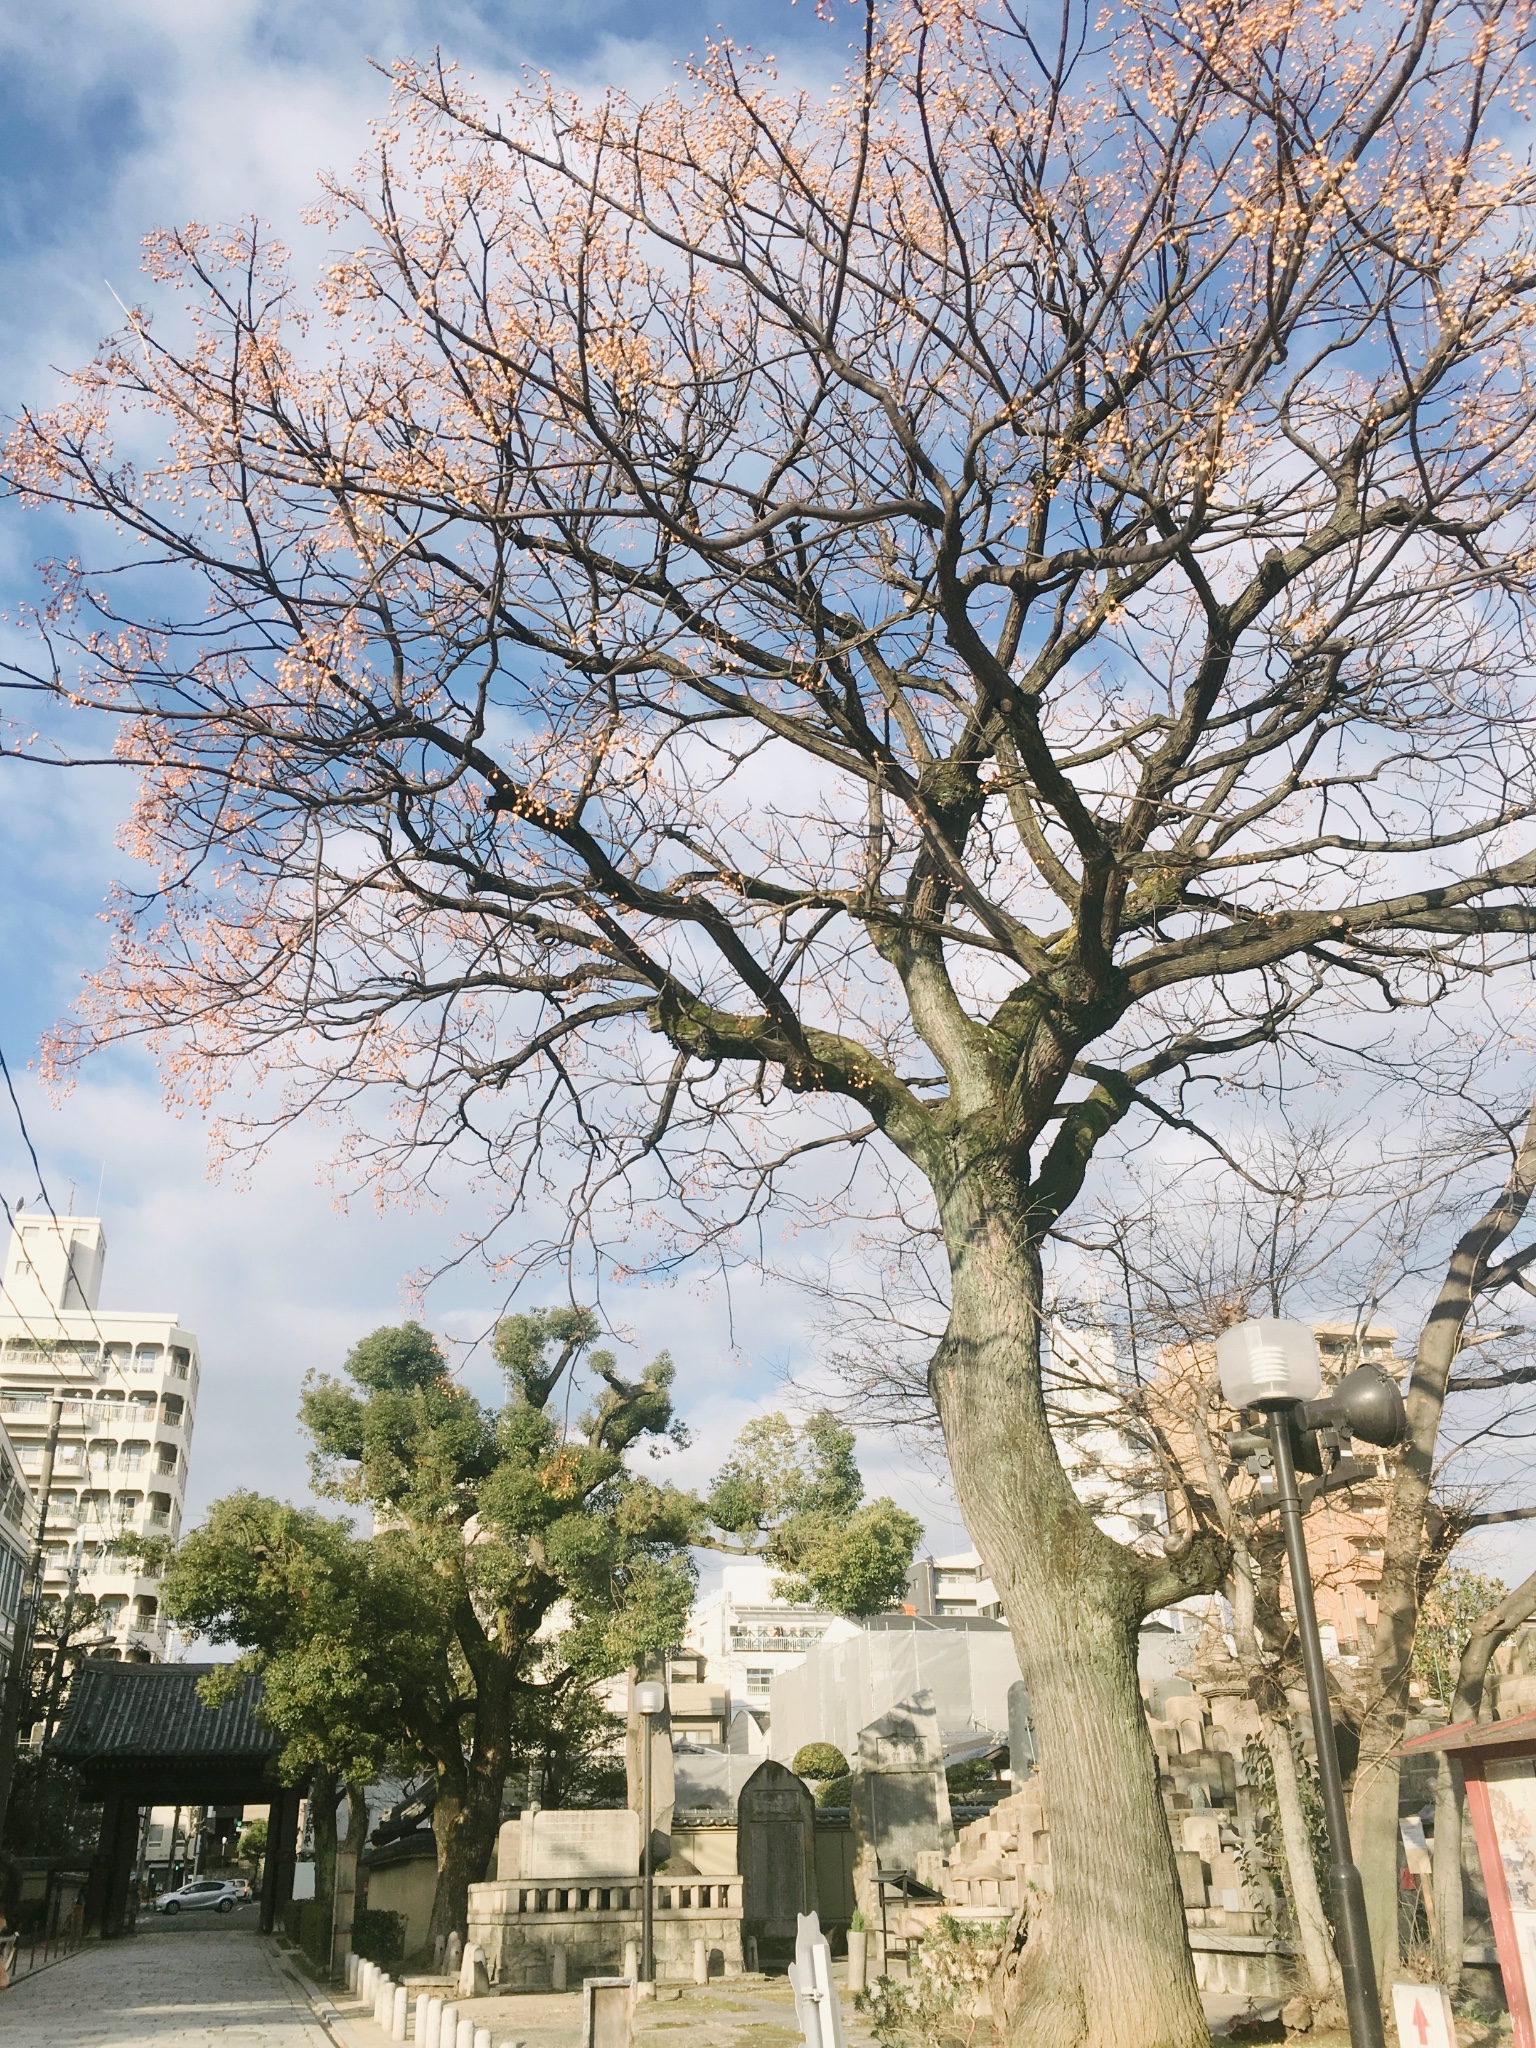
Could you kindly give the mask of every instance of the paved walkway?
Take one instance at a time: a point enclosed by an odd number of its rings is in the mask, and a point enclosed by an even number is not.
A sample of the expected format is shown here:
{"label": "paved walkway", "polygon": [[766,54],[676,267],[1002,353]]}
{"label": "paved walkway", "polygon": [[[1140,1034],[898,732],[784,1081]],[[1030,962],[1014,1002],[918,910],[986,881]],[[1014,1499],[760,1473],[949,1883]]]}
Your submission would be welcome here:
{"label": "paved walkway", "polygon": [[97,1943],[0,1993],[0,2039],[6,2048],[334,2048],[310,2006],[273,1951],[254,1931],[254,1906],[225,1921],[141,1919],[138,1935],[124,1942]]}

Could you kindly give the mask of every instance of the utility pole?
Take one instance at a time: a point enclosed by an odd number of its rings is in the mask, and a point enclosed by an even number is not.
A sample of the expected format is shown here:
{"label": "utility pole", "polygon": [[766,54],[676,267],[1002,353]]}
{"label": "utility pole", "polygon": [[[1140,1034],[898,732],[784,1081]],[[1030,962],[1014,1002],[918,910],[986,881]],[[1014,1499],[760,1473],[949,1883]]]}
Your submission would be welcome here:
{"label": "utility pole", "polygon": [[51,1737],[57,1718],[69,1647],[69,1638],[78,1591],[78,1584],[82,1565],[83,1539],[77,1536],[72,1556],[66,1596],[62,1606],[60,1620],[54,1633],[55,1649],[47,1706],[44,1718],[44,1743]]}
{"label": "utility pole", "polygon": [[49,1418],[38,1488],[37,1526],[23,1598],[16,1619],[11,1656],[0,1701],[0,1831],[3,1831],[14,1775],[20,1736],[20,1721],[31,1657],[34,1631],[42,1595],[48,1503],[62,1417],[62,1396],[50,1398]]}

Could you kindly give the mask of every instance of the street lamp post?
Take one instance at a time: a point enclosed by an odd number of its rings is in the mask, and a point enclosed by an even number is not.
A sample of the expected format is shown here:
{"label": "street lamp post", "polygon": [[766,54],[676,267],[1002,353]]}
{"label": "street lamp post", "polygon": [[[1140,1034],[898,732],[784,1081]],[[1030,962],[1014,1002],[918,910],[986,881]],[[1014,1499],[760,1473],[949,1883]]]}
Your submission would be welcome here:
{"label": "street lamp post", "polygon": [[655,1719],[664,1713],[666,1705],[665,1685],[656,1681],[641,1681],[633,1687],[633,1703],[642,1723],[643,1894],[642,1905],[642,1937],[640,1978],[643,1983],[654,1983],[654,1877],[652,1799],[652,1745]]}
{"label": "street lamp post", "polygon": [[[1297,1484],[1291,1429],[1364,1422],[1359,1433],[1389,1444],[1401,1438],[1401,1400],[1384,1375],[1370,1373],[1357,1389],[1360,1396],[1353,1413],[1343,1384],[1330,1402],[1320,1402],[1321,1380],[1315,1337],[1304,1325],[1266,1317],[1235,1325],[1217,1339],[1217,1364],[1224,1398],[1233,1408],[1263,1411],[1290,1573],[1295,1616],[1317,1750],[1318,1773],[1331,1850],[1330,1877],[1336,1927],[1335,1944],[1341,1970],[1352,2048],[1383,2048],[1384,2036],[1362,1880],[1352,1857],[1347,1814]],[[1391,1400],[1384,1401],[1377,1381],[1389,1387]]]}

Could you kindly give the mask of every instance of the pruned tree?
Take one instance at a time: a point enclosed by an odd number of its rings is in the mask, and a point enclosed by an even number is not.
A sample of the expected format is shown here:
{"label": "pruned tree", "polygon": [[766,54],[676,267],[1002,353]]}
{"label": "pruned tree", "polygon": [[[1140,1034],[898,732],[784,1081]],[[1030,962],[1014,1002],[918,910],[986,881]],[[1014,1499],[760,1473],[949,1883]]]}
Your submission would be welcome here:
{"label": "pruned tree", "polygon": [[[1536,918],[1526,646],[1533,469],[1531,172],[1500,141],[1524,94],[1528,12],[1514,0],[1398,0],[1353,13],[1312,0],[1063,6],[1048,29],[988,0],[870,0],[848,82],[818,100],[723,45],[651,104],[571,99],[538,82],[497,113],[442,66],[405,66],[370,163],[330,195],[335,254],[311,302],[256,234],[183,229],[154,239],[150,266],[193,330],[136,313],[56,410],[17,424],[6,473],[35,503],[104,514],[142,551],[143,577],[62,569],[33,686],[123,714],[121,753],[145,774],[133,839],[161,881],[122,909],[115,953],[72,1047],[146,1032],[188,1093],[282,1072],[291,1111],[389,1090],[404,1113],[363,1157],[387,1180],[476,1147],[513,1204],[553,1192],[571,1233],[600,1239],[634,1213],[713,1240],[861,1150],[895,1165],[946,1252],[949,1320],[930,1372],[964,1518],[1009,1611],[1040,1734],[1056,1889],[1013,1984],[1018,2041],[1169,2048],[1206,2039],[1133,1668],[1138,1617],[1221,1577],[1219,1538],[1158,1558],[1104,1537],[1061,1470],[1041,1389],[1042,1244],[1117,1125],[1172,1115],[1190,1086],[1282,1044],[1298,1020],[1423,1004],[1525,952]],[[131,415],[138,460],[116,455],[111,435]]]}
{"label": "pruned tree", "polygon": [[[506,1400],[487,1408],[454,1381],[436,1341],[418,1324],[380,1328],[351,1350],[344,1381],[319,1375],[306,1388],[300,1413],[315,1446],[316,1484],[322,1492],[367,1505],[388,1530],[392,1524],[432,1584],[452,1636],[456,1687],[438,1724],[415,1731],[435,1771],[438,1877],[431,1933],[466,1932],[467,1886],[483,1876],[491,1856],[520,1726],[535,1712],[558,1713],[567,1693],[680,1643],[696,1580],[685,1549],[697,1514],[693,1498],[632,1469],[635,1451],[676,1431],[669,1391],[675,1371],[665,1353],[628,1380],[608,1350],[593,1349],[599,1326],[590,1310],[531,1311],[498,1322],[492,1344],[506,1381]],[[594,1388],[585,1411],[569,1416],[570,1383],[580,1365]]]}

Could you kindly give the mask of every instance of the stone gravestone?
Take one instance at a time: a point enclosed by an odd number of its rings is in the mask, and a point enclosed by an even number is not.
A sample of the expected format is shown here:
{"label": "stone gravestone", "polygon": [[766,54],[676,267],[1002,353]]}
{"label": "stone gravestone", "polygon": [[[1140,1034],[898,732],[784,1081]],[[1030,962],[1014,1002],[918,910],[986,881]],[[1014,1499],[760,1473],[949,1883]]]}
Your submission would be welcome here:
{"label": "stone gravestone", "polygon": [[1009,1685],[1007,1697],[1010,1759],[1013,1786],[1018,1789],[1033,1775],[1038,1762],[1038,1750],[1027,1683],[1020,1678]]}
{"label": "stone gravestone", "polygon": [[818,1915],[813,1912],[798,1917],[795,1961],[790,1964],[788,1973],[796,2004],[796,2015],[807,2048],[844,2048],[840,2008],[832,1976],[830,1948],[820,1928]]}
{"label": "stone gravestone", "polygon": [[640,1815],[627,1809],[541,1809],[525,1811],[519,1818],[503,1823],[497,1837],[497,1881],[525,1880],[540,1884],[580,1884],[608,1879],[634,1879],[640,1870],[642,1825]]}
{"label": "stone gravestone", "polygon": [[490,1982],[484,1949],[478,1944],[472,1944],[464,1949],[459,1972],[458,1996],[462,2000],[489,1995]]}
{"label": "stone gravestone", "polygon": [[786,1957],[796,1940],[801,1916],[816,1909],[814,1803],[806,1783],[780,1763],[769,1760],[760,1765],[743,1787],[737,1803],[737,1865],[742,1878],[742,1940],[756,1939],[759,1959]]}
{"label": "stone gravestone", "polygon": [[860,1731],[852,1778],[850,1806],[856,1853],[855,1884],[859,1906],[873,1927],[882,1924],[877,1878],[902,1873],[926,1881],[954,1840],[940,1734],[932,1693],[923,1688]]}
{"label": "stone gravestone", "polygon": [[626,1976],[616,1978],[587,1978],[583,1986],[583,2013],[582,2048],[629,2048],[633,2040],[633,2020],[636,1985],[634,1977]]}

